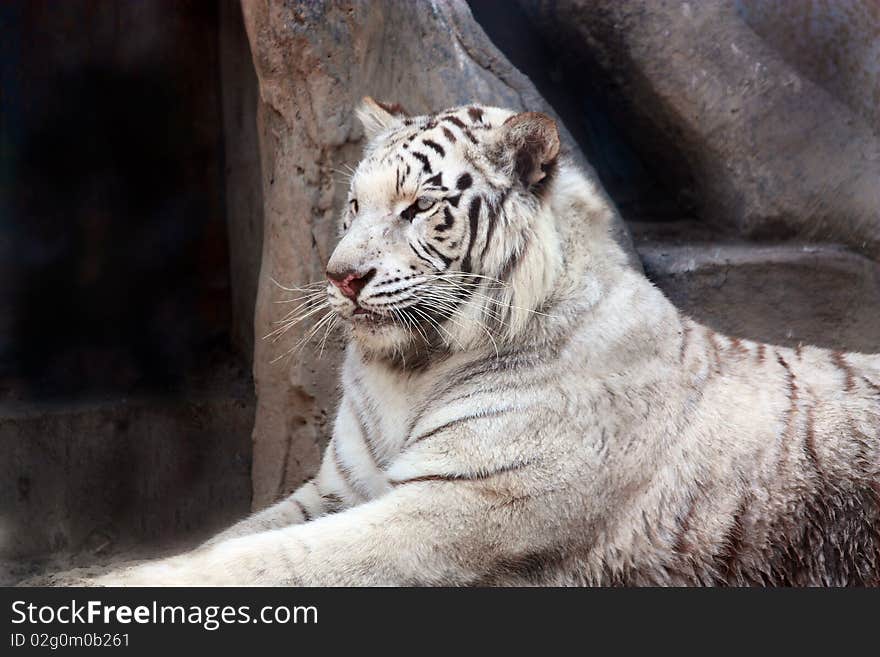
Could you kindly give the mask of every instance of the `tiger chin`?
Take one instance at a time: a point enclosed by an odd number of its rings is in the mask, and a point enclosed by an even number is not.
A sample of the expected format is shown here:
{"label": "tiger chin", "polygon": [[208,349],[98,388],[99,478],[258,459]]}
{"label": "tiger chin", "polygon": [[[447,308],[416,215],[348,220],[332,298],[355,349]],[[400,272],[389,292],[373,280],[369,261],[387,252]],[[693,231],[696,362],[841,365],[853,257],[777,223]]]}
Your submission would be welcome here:
{"label": "tiger chin", "polygon": [[547,115],[472,105],[415,117],[367,98],[358,112],[368,140],[340,219],[340,240],[327,265],[327,302],[350,335],[341,377],[343,395],[323,462],[315,477],[287,498],[230,528],[194,552],[112,573],[95,583],[146,585],[876,585],[880,580],[880,357],[803,346],[793,349],[724,336],[684,316],[647,280],[628,266],[625,255],[609,235],[610,207],[593,185],[561,153],[556,123]]}

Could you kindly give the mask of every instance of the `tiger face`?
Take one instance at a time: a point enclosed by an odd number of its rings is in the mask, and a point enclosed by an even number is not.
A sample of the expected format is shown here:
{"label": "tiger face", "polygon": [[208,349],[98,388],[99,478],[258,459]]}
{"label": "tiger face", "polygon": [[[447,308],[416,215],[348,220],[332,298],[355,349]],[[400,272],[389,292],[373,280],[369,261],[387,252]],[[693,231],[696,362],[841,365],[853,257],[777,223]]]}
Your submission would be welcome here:
{"label": "tiger face", "polygon": [[329,307],[350,325],[352,336],[368,352],[387,355],[425,346],[450,350],[466,348],[476,341],[494,342],[509,324],[504,299],[514,294],[514,274],[532,239],[540,239],[535,221],[559,151],[559,139],[555,122],[548,116],[534,112],[518,113],[493,107],[471,106],[448,110],[433,116],[408,117],[367,97],[358,112],[368,139],[364,156],[352,175],[348,198],[340,221],[341,237],[327,264]]}

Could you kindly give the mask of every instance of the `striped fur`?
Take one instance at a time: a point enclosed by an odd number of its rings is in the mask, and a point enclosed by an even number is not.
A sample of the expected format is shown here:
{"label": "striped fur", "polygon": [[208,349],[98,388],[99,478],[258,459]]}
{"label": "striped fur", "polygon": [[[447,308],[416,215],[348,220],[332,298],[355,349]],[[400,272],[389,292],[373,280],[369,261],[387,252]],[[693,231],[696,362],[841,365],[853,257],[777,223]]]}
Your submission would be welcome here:
{"label": "striped fur", "polygon": [[[319,474],[287,499],[230,529],[196,552],[109,576],[103,583],[394,585],[875,585],[880,583],[880,357],[801,346],[793,350],[722,335],[681,315],[649,282],[626,266],[623,254],[608,234],[609,210],[584,176],[555,154],[547,119],[473,105],[424,117],[402,117],[368,102],[360,113],[371,139],[355,177],[332,267],[374,271],[358,302],[378,315],[367,320],[354,315],[354,303],[329,289],[334,311],[348,322],[350,339],[342,374],[343,399]],[[412,205],[425,194],[436,200],[428,210],[415,212]]]}

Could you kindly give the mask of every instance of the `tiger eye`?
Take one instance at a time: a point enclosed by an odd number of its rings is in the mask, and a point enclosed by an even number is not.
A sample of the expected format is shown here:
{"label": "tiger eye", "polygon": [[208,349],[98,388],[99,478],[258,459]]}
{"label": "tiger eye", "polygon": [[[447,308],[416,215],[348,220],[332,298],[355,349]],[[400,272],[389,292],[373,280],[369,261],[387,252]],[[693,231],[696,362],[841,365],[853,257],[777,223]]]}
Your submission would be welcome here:
{"label": "tiger eye", "polygon": [[424,211],[430,209],[434,205],[435,201],[428,197],[423,196],[418,198],[416,204],[419,211]]}

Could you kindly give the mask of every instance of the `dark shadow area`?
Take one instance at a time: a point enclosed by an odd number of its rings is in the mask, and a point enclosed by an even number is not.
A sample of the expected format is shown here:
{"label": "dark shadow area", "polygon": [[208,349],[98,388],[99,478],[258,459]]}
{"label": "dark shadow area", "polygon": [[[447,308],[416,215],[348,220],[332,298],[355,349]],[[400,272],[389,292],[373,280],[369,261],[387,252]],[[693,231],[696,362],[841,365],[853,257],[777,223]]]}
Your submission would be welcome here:
{"label": "dark shadow area", "polygon": [[[226,176],[258,159],[254,137],[245,142],[239,135],[254,133],[256,89],[238,3],[154,1],[137,2],[43,1],[21,0],[0,5],[0,384],[0,583],[17,581],[45,558],[88,564],[137,547],[147,551],[201,538],[250,510],[250,473],[254,399],[245,323],[233,340],[233,288],[238,280],[238,314],[252,317],[256,278],[251,261],[231,267],[228,233],[241,234],[243,227],[227,225],[242,211],[227,206]],[[235,118],[233,139],[224,138],[224,84],[235,90],[244,107]],[[261,212],[258,193],[248,188],[251,215]],[[221,84],[223,57],[238,64]],[[259,237],[237,248],[259,254]]]}
{"label": "dark shadow area", "polygon": [[216,355],[229,353],[230,292],[222,177],[222,128],[216,88],[218,79],[216,45],[187,38],[189,31],[204,31],[216,39],[217,7],[210,3],[173,7],[167,3],[149,3],[155,11],[169,10],[171,26],[163,37],[135,46],[126,43],[125,11],[133,28],[147,9],[77,2],[60,8],[53,3],[12,3],[3,8],[3,177],[2,324],[0,328],[0,378],[6,396],[45,399],[177,391]]}
{"label": "dark shadow area", "polygon": [[520,71],[527,75],[541,94],[557,112],[578,143],[626,221],[671,221],[694,217],[692,204],[662,184],[648,161],[640,154],[621,125],[614,120],[615,112],[613,103],[603,88],[603,76],[596,65],[546,42],[517,2],[501,0],[469,0],[469,6],[474,16],[491,40]]}

